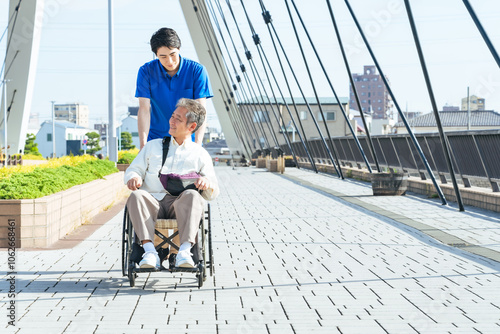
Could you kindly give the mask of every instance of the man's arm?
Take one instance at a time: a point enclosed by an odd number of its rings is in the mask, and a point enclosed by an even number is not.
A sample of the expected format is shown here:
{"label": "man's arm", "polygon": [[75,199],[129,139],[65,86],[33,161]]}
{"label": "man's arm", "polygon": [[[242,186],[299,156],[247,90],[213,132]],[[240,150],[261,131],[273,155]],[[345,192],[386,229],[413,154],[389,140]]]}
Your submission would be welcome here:
{"label": "man's arm", "polygon": [[[198,129],[195,133],[195,142],[201,145],[202,144],[205,131],[208,121],[208,114],[207,114],[204,122]],[[207,109],[206,108],[206,98],[198,98],[200,99],[195,99]]]}
{"label": "man's arm", "polygon": [[138,131],[140,143],[140,149],[142,149],[147,142],[147,139],[150,127],[150,99],[148,98],[139,97],[138,123]]}

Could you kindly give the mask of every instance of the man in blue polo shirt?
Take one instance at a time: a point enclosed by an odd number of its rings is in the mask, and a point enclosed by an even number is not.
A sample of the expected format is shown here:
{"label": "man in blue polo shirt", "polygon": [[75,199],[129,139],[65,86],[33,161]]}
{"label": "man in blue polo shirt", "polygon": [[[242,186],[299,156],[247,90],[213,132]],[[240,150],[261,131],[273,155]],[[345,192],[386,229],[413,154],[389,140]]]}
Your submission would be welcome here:
{"label": "man in blue polo shirt", "polygon": [[[206,99],[213,96],[207,72],[204,66],[192,60],[180,56],[181,41],[176,32],[169,28],[162,28],[153,34],[150,41],[151,48],[157,59],[144,64],[139,70],[137,81],[136,97],[139,98],[138,127],[141,150],[148,140],[166,137],[169,131],[169,120],[175,109],[177,101],[181,98],[196,99],[206,108]],[[192,140],[201,145],[206,126],[206,121],[196,132]]]}

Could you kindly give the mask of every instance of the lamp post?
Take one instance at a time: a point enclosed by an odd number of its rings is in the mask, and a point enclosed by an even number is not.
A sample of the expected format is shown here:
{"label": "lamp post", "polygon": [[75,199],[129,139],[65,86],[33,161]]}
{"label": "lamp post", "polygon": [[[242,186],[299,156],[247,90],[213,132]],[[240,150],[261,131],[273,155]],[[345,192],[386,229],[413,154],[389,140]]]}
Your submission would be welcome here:
{"label": "lamp post", "polygon": [[54,105],[55,101],[51,101],[52,105],[52,158],[56,158],[56,152],[55,135],[55,112]]}

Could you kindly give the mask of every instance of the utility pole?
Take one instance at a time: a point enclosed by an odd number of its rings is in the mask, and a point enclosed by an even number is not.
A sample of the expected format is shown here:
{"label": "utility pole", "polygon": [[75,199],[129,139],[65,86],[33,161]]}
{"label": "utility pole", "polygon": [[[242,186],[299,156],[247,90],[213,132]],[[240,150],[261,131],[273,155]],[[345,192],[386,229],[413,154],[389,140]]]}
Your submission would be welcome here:
{"label": "utility pole", "polygon": [[5,160],[4,165],[7,166],[8,156],[7,134],[7,82],[10,81],[5,79],[2,81],[4,89],[3,88],[4,96],[4,144],[5,148],[4,152],[5,156]]}
{"label": "utility pole", "polygon": [[52,158],[56,158],[56,151],[55,134],[55,110],[54,105],[55,101],[51,101],[52,105],[52,153]]}
{"label": "utility pole", "polygon": [[467,87],[467,130],[471,131],[471,117],[470,102],[469,87]]}
{"label": "utility pole", "polygon": [[109,59],[108,72],[108,99],[109,103],[108,110],[109,108],[108,134],[107,138],[109,137],[108,144],[109,142],[108,151],[109,160],[117,162],[118,158],[117,145],[117,141],[115,129],[114,96],[114,63],[113,26],[113,0],[108,0],[108,55]]}

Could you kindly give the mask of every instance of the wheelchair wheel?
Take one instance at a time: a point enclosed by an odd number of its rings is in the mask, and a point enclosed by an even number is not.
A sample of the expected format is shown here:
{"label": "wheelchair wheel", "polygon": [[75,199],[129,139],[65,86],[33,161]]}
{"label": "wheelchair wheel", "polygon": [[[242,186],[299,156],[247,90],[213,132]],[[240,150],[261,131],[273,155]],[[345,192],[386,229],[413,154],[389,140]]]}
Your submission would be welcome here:
{"label": "wheelchair wheel", "polygon": [[209,266],[210,276],[212,276],[214,271],[214,261],[212,245],[212,239],[211,218],[211,212],[210,205],[209,203],[207,212],[208,232],[208,244],[207,242],[208,253],[209,257],[207,262]]}
{"label": "wheelchair wheel", "polygon": [[124,212],[124,216],[122,234],[122,275],[127,277],[128,273],[129,250],[131,247],[131,245],[128,240],[128,233],[130,222],[130,220],[128,216],[127,207],[125,207]]}
{"label": "wheelchair wheel", "polygon": [[200,269],[202,270],[201,273],[203,281],[206,279],[206,266],[207,260],[206,262],[207,257],[206,246],[206,235],[207,231],[205,228],[205,217],[201,220],[200,224],[201,236],[201,243],[198,239],[198,241],[201,246],[200,250],[201,250],[200,262],[201,266]]}
{"label": "wheelchair wheel", "polygon": [[123,276],[128,276],[131,288],[135,286],[135,279],[137,275],[134,270],[135,268],[135,264],[132,259],[132,255],[134,239],[134,231],[132,223],[128,214],[127,208],[125,206],[124,215],[124,219],[122,241],[122,272]]}
{"label": "wheelchair wheel", "polygon": [[128,275],[130,286],[133,287],[135,286],[135,279],[137,276],[137,274],[133,271],[134,267],[133,266],[129,266],[128,271]]}
{"label": "wheelchair wheel", "polygon": [[204,278],[204,268],[203,263],[199,263],[198,266],[198,271],[199,271],[197,275],[196,276],[198,280],[198,288],[201,288],[203,286]]}

